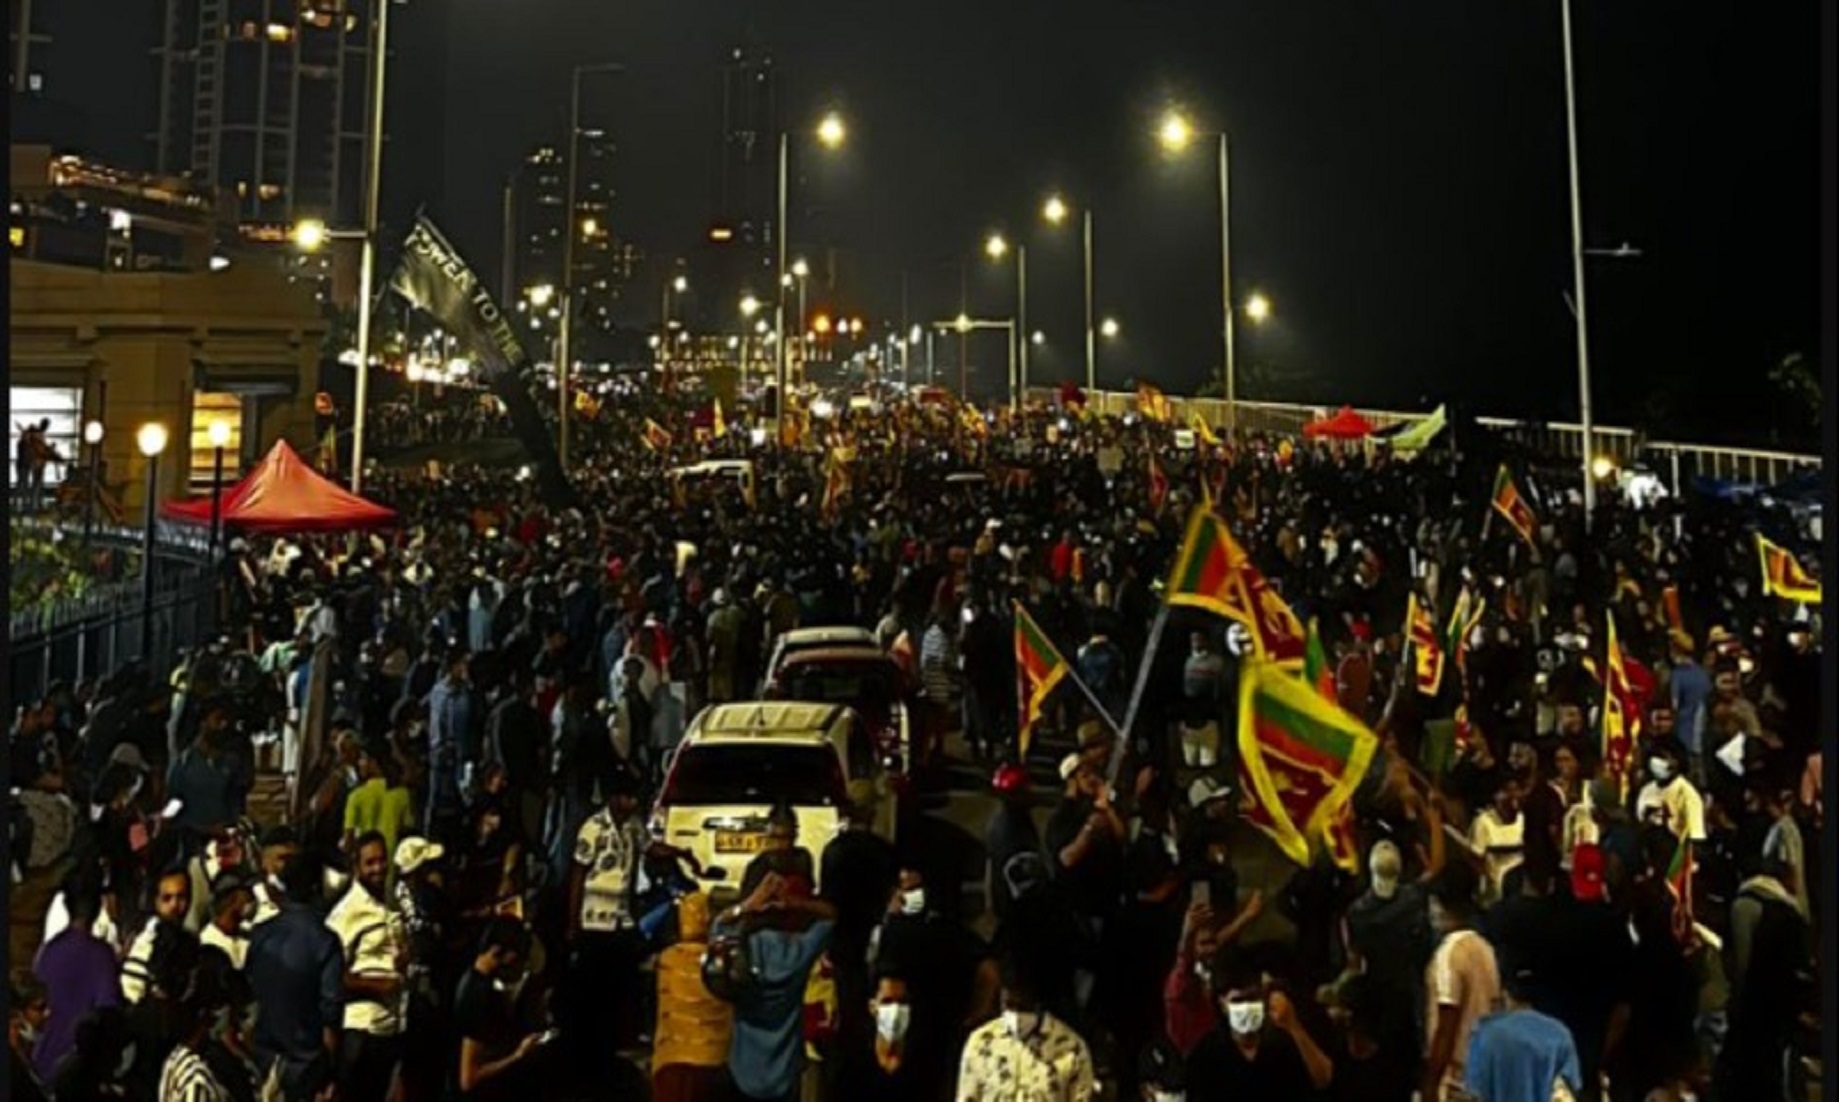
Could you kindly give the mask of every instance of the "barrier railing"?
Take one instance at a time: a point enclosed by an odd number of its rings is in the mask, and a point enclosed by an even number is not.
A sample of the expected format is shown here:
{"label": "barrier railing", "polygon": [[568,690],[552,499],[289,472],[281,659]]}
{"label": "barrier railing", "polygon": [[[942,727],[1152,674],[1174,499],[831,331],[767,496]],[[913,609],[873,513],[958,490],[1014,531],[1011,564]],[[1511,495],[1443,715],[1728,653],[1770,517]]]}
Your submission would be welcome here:
{"label": "barrier railing", "polygon": [[[153,562],[153,599],[149,618],[140,577],[104,583],[79,596],[47,601],[9,615],[7,714],[15,705],[36,698],[55,680],[73,681],[110,673],[130,659],[142,659],[156,677],[163,677],[184,649],[198,645],[215,630],[217,614],[215,575],[206,540],[195,528],[162,525],[156,534]],[[91,540],[123,551],[140,547],[141,534],[130,529],[98,528]],[[80,531],[67,531],[70,539],[81,539]]]}
{"label": "barrier railing", "polygon": [[[1631,428],[1596,424],[1592,431],[1596,453],[1623,465],[1646,460],[1677,494],[1696,476],[1771,486],[1822,468],[1822,457],[1810,454],[1651,439]],[[1582,427],[1569,422],[1537,422],[1495,417],[1475,417],[1478,427],[1505,435],[1553,456],[1582,459]],[[1309,422],[1332,415],[1338,407],[1275,402],[1238,401],[1237,424],[1246,432],[1298,435]],[[1173,420],[1187,425],[1196,414],[1216,429],[1229,421],[1228,405],[1223,399],[1168,397]],[[1117,417],[1137,410],[1135,392],[1101,392],[1088,395],[1089,406],[1097,412]],[[1404,411],[1353,407],[1378,430],[1425,420],[1430,411]],[[1039,388],[1030,394],[1032,400],[1052,402],[1056,392]]]}

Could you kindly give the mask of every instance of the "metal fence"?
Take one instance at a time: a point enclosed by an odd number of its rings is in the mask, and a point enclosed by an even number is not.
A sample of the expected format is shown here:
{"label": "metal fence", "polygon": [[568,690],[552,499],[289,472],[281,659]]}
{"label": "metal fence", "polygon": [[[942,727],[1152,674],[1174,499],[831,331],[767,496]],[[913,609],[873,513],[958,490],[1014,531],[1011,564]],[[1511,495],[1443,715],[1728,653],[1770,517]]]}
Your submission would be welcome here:
{"label": "metal fence", "polygon": [[[193,528],[161,525],[156,537],[152,566],[154,589],[150,618],[145,614],[142,584],[139,578],[101,585],[80,597],[48,602],[10,615],[7,666],[6,706],[9,716],[17,704],[37,698],[53,680],[73,681],[110,673],[132,658],[143,660],[156,678],[163,678],[183,650],[201,643],[215,631],[218,611],[214,569],[205,542]],[[124,550],[139,547],[140,534],[130,529],[98,529],[92,539]]]}
{"label": "metal fence", "polygon": [[[1808,454],[1649,439],[1634,429],[1597,424],[1592,431],[1595,452],[1624,466],[1645,462],[1657,476],[1665,479],[1676,496],[1698,476],[1771,487],[1823,468],[1821,456]],[[1582,428],[1577,423],[1536,422],[1494,417],[1475,417],[1475,425],[1557,457],[1582,459]],[[1237,424],[1243,431],[1298,436],[1309,422],[1334,414],[1334,407],[1290,403],[1241,401],[1237,403]],[[1172,419],[1183,426],[1197,416],[1215,428],[1230,421],[1224,399],[1168,397]],[[1137,411],[1137,395],[1132,392],[1099,392],[1087,396],[1092,410],[1109,416]],[[1380,430],[1422,421],[1431,411],[1412,412],[1355,407],[1355,411]],[[1052,403],[1056,391],[1036,387],[1029,399]]]}

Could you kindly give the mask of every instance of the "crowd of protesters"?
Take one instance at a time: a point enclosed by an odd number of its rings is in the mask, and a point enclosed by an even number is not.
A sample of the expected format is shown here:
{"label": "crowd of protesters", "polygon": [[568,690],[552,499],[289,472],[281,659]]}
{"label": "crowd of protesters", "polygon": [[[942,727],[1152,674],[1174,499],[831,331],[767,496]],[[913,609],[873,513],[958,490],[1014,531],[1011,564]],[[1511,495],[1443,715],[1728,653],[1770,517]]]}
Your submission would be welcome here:
{"label": "crowd of protesters", "polygon": [[[1498,455],[1434,450],[1415,459],[1247,435],[1228,448],[1176,448],[1173,426],[1052,409],[977,424],[952,410],[857,411],[808,427],[802,448],[759,447],[740,424],[713,440],[664,403],[582,425],[577,507],[544,507],[523,471],[379,472],[365,490],[401,513],[395,530],[323,537],[236,537],[222,565],[226,635],[172,671],[127,667],[20,706],[13,730],[11,1096],[172,1102],[562,1098],[1029,1100],[1101,1098],[1279,1100],[1786,1099],[1800,1082],[1816,1021],[1813,899],[1822,813],[1819,618],[1761,592],[1752,531],[1805,548],[1795,521],[1705,500],[1635,509],[1607,494],[1589,530],[1563,478],[1540,469],[1536,549],[1485,515]],[[800,838],[788,808],[775,807],[765,851],[726,903],[645,822],[670,750],[703,704],[751,699],[775,639],[795,626],[869,627],[907,669],[924,722],[912,766],[920,793],[946,786],[972,762],[992,795],[982,907],[941,853],[869,830],[871,793],[854,789],[835,838]],[[1245,824],[1234,768],[1241,631],[1184,610],[1149,649],[1162,586],[1190,508],[1206,496],[1299,615],[1322,626],[1340,706],[1372,727],[1385,747],[1353,800],[1358,870],[1290,866]],[[1081,693],[1061,692],[1023,762],[1016,753],[1011,601],[1028,608],[1108,715],[1122,717],[1142,674],[1141,706],[1123,743]],[[1408,598],[1445,613],[1465,588],[1485,604],[1441,695],[1419,694],[1403,642]],[[1642,735],[1620,778],[1601,765],[1605,613],[1612,611],[1638,692]],[[710,456],[752,459],[753,487],[671,479],[669,469]],[[676,429],[669,444],[640,444],[646,417]]]}

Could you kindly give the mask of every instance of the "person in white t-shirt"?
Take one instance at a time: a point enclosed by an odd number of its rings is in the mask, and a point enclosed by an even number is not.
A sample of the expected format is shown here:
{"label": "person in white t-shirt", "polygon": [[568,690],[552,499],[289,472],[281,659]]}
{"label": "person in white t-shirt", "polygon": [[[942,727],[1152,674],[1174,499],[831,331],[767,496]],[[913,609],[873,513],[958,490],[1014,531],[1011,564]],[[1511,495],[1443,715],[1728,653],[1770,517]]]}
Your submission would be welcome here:
{"label": "person in white t-shirt", "polygon": [[255,906],[252,881],[238,870],[226,870],[217,874],[211,887],[208,921],[203,926],[199,936],[202,945],[221,949],[239,971],[244,965],[248,944],[247,930],[251,925],[250,919]]}
{"label": "person in white t-shirt", "polygon": [[1469,839],[1470,849],[1484,862],[1485,880],[1482,886],[1482,902],[1487,906],[1502,898],[1505,879],[1523,860],[1525,820],[1519,809],[1519,785],[1511,779],[1504,778],[1497,784],[1492,803],[1471,822]]}
{"label": "person in white t-shirt", "polygon": [[405,1023],[407,943],[399,913],[388,904],[386,893],[391,857],[382,833],[370,830],[356,839],[353,882],[326,918],[326,924],[342,943],[345,963],[343,1033],[338,1055],[340,1097],[348,1102],[385,1102],[401,1052],[401,1036]]}
{"label": "person in white t-shirt", "polygon": [[571,1062],[583,1067],[604,1067],[615,1051],[632,1046],[637,1036],[636,1005],[632,998],[646,945],[637,925],[635,897],[648,889],[643,862],[652,842],[638,818],[637,780],[623,769],[613,774],[605,804],[582,824],[578,834],[569,882],[568,935],[572,951],[561,1029],[564,1043],[572,1047]]}
{"label": "person in white t-shirt", "polygon": [[1684,750],[1676,740],[1666,739],[1655,742],[1648,752],[1647,765],[1650,780],[1641,788],[1636,800],[1635,811],[1638,822],[1664,826],[1682,841],[1703,842],[1706,838],[1704,802],[1700,793],[1684,775]]}

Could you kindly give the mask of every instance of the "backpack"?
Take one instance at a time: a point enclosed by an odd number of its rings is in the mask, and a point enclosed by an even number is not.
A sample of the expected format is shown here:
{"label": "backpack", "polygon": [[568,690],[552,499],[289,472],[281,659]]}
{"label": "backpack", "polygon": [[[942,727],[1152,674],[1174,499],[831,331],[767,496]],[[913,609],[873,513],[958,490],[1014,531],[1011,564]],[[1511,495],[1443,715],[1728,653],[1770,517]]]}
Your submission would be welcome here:
{"label": "backpack", "polygon": [[740,1003],[757,987],[758,981],[745,934],[726,934],[712,937],[701,959],[701,973],[704,984],[711,995],[725,1002]]}

